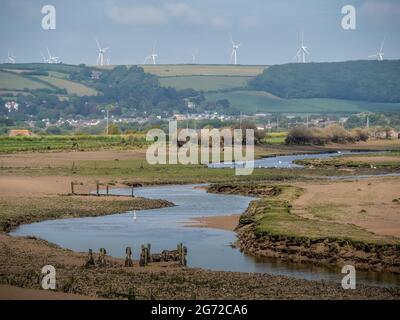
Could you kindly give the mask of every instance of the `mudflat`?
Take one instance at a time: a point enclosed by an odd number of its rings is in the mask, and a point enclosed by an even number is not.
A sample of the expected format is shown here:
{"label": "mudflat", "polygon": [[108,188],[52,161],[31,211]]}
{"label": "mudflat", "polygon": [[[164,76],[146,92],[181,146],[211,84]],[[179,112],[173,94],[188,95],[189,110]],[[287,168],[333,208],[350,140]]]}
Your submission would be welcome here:
{"label": "mudflat", "polygon": [[336,222],[347,224],[353,224],[359,226],[376,234],[400,237],[400,177],[391,177],[389,178],[373,178],[365,180],[325,182],[309,183],[302,183],[298,184],[306,191],[293,203],[293,213],[306,218]]}

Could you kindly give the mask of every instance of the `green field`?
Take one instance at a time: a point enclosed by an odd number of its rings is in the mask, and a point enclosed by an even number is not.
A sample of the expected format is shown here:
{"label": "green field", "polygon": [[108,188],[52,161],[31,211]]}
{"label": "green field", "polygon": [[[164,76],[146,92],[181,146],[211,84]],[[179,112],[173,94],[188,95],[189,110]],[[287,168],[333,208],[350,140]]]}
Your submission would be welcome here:
{"label": "green field", "polygon": [[44,136],[22,137],[10,137],[4,136],[0,137],[0,153],[20,152],[29,151],[76,150],[82,151],[85,150],[94,150],[104,148],[109,148],[113,147],[120,148],[138,147],[142,146],[146,143],[144,135],[138,134],[136,135],[116,135],[106,136],[84,135],[60,135]]}
{"label": "green field", "polygon": [[180,65],[141,65],[146,72],[162,77],[179,76],[190,76],[194,75],[211,76],[241,76],[250,77],[258,75],[262,73],[268,66],[255,66],[233,65],[197,65],[184,64]]}
{"label": "green field", "polygon": [[258,91],[238,91],[219,93],[206,93],[206,99],[212,101],[223,99],[228,99],[232,107],[245,113],[268,112],[305,113],[357,113],[367,111],[375,112],[396,111],[400,111],[400,103],[377,103],[360,101],[356,101],[332,99],[282,99],[274,96],[266,92]]}
{"label": "green field", "polygon": [[40,89],[51,89],[51,86],[45,84],[39,81],[35,81],[35,79],[32,79],[25,76],[20,75],[16,73],[9,72],[5,72],[0,70],[0,89],[7,89],[11,91],[16,90],[22,90],[27,89],[31,90]]}
{"label": "green field", "polygon": [[49,83],[52,85],[57,87],[61,89],[66,89],[68,94],[75,94],[79,96],[86,96],[97,95],[98,93],[97,91],[89,87],[79,83],[53,76],[37,76],[35,77],[39,79]]}
{"label": "green field", "polygon": [[98,95],[97,91],[80,83],[68,80],[69,76],[69,72],[76,70],[73,66],[55,65],[35,65],[37,69],[35,70],[44,70],[50,74],[47,76],[23,75],[22,72],[28,72],[34,69],[28,69],[34,66],[30,64],[26,64],[22,69],[22,65],[0,70],[0,90],[6,94],[7,92],[16,93],[23,90],[48,89],[52,90],[57,89],[66,89],[69,94],[75,94],[79,96],[89,95]]}
{"label": "green field", "polygon": [[184,89],[191,88],[200,91],[213,91],[222,90],[245,87],[248,81],[252,77],[238,76],[176,76],[174,77],[164,77],[160,78],[160,82],[162,86],[167,87],[172,87],[176,89]]}
{"label": "green field", "polygon": [[0,68],[10,70],[14,72],[19,72],[37,70],[53,71],[61,73],[70,74],[71,72],[78,71],[82,68],[78,65],[58,64],[34,63],[22,63],[20,64],[0,64]]}

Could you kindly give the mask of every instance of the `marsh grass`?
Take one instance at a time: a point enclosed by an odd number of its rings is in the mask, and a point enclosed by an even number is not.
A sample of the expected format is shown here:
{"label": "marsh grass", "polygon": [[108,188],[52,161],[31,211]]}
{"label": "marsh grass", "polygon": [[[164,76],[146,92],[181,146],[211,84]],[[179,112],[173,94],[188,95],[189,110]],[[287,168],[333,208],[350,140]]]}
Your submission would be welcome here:
{"label": "marsh grass", "polygon": [[[395,237],[379,235],[370,232],[363,228],[350,224],[332,222],[328,220],[332,217],[332,208],[325,208],[319,212],[322,220],[308,219],[297,215],[292,212],[292,202],[303,194],[304,189],[296,186],[283,185],[265,185],[265,187],[270,188],[274,187],[277,192],[272,195],[266,196],[252,202],[245,214],[241,216],[240,221],[241,225],[254,224],[254,232],[257,237],[261,237],[265,235],[279,237],[318,240],[322,240],[326,239],[351,243],[356,244],[395,244],[400,245],[400,239]],[[240,188],[237,193],[246,194],[246,185],[242,184]],[[248,190],[253,187],[247,186]]]}

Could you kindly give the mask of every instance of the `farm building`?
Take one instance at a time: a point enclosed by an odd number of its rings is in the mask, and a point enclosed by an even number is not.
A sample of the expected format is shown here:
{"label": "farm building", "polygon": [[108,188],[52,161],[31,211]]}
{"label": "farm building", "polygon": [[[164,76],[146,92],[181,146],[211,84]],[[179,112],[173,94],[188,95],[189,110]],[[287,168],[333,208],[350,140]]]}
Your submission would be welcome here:
{"label": "farm building", "polygon": [[10,129],[9,135],[10,137],[23,136],[31,136],[34,134],[31,131],[27,130],[22,130],[12,129],[11,131]]}

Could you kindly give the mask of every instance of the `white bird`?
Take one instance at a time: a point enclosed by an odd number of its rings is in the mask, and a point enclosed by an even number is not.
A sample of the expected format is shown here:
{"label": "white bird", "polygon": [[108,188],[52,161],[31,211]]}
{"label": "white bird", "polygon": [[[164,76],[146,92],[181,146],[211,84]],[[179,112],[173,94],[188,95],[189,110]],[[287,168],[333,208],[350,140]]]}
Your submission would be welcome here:
{"label": "white bird", "polygon": [[310,53],[308,50],[308,47],[304,45],[304,32],[302,32],[301,37],[301,45],[294,58],[297,58],[297,62],[300,63],[306,63],[306,56],[311,54]]}
{"label": "white bird", "polygon": [[133,218],[136,222],[137,218],[136,211],[134,211],[134,215]]}
{"label": "white bird", "polygon": [[96,38],[95,40],[98,48],[98,52],[97,65],[100,66],[104,66],[107,61],[109,61],[108,59],[106,60],[105,56],[108,49],[109,51],[110,47],[102,48],[98,40]]}
{"label": "white bird", "polygon": [[369,58],[371,58],[376,57],[378,61],[383,61],[384,59],[384,54],[383,50],[385,42],[385,36],[381,44],[379,52],[373,55],[370,55]]}

